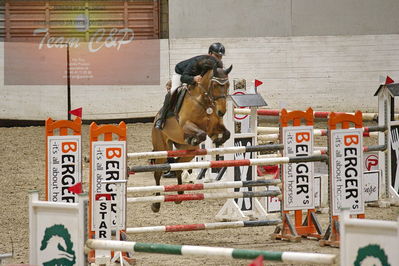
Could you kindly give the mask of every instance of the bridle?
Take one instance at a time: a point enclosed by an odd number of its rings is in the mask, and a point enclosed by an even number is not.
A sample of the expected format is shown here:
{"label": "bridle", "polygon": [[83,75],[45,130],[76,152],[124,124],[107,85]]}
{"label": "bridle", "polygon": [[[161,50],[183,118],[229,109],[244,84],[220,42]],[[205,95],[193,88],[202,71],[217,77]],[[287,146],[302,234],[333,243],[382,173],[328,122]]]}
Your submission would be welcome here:
{"label": "bridle", "polygon": [[222,86],[228,83],[228,78],[223,78],[215,77],[213,76],[210,80],[208,87],[209,88],[206,88],[199,83],[197,85],[202,91],[208,101],[209,104],[207,105],[197,99],[191,94],[189,89],[187,89],[188,94],[192,97],[192,99],[200,105],[206,112],[209,115],[213,113],[213,110],[216,106],[216,101],[220,99],[226,99],[227,95],[228,94],[216,96],[213,95],[211,90],[214,88],[214,84],[217,83]]}

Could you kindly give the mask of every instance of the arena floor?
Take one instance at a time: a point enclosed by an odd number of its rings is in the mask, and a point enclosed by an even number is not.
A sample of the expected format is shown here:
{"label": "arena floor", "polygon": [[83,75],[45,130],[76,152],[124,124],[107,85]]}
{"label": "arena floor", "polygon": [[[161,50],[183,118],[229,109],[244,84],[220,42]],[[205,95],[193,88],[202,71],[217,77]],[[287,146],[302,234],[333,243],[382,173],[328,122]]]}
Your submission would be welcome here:
{"label": "arena floor", "polygon": [[[44,199],[45,178],[45,136],[44,127],[31,127],[17,128],[0,128],[0,133],[2,137],[0,159],[0,194],[1,204],[0,254],[11,252],[11,242],[14,246],[14,258],[2,262],[8,264],[29,264],[28,194],[29,190],[40,190],[40,199]],[[244,228],[207,231],[130,235],[129,240],[140,242],[149,242],[186,245],[198,245],[250,249],[258,249],[274,251],[295,251],[339,254],[339,248],[320,247],[317,241],[303,239],[301,243],[294,243],[271,240],[269,235],[273,232],[274,227],[259,227],[257,228]],[[148,226],[216,222],[214,216],[224,204],[225,200],[207,200],[209,201],[185,202],[179,205],[172,203],[163,203],[160,212],[155,214],[151,211],[149,203],[143,204],[128,205],[128,214],[127,223],[128,227]],[[179,256],[137,253],[135,257],[138,265],[247,265],[250,261],[222,259],[207,257],[198,257],[192,258]],[[151,151],[150,133],[151,129],[151,124],[128,124],[128,152]],[[382,208],[368,208],[366,210],[366,217],[372,219],[396,220],[399,213],[399,207]],[[129,186],[154,185],[152,174],[146,173],[129,176]],[[89,153],[88,132],[88,125],[83,125],[83,153],[86,157]],[[88,192],[88,183],[89,163],[83,163],[84,175],[84,189]],[[327,227],[328,217],[325,213],[318,216],[323,228]],[[165,179],[162,184],[176,184],[174,179]],[[134,163],[130,161],[129,165]]]}

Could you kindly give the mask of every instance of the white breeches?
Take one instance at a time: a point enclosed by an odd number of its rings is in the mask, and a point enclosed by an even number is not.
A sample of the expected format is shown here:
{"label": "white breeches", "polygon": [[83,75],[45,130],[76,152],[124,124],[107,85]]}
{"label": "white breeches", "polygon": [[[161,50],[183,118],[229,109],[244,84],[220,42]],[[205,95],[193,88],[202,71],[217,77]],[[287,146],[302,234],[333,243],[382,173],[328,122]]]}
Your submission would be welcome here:
{"label": "white breeches", "polygon": [[180,81],[181,75],[174,73],[172,77],[172,83],[170,92],[171,94],[172,95],[177,89],[181,84],[181,79]]}

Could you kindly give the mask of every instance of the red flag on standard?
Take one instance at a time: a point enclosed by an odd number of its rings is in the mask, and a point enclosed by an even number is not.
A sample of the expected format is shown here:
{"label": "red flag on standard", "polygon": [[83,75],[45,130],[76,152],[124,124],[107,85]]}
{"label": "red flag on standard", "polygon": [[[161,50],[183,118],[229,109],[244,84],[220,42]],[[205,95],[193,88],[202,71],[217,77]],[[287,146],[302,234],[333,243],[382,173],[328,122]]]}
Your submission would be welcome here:
{"label": "red flag on standard", "polygon": [[388,75],[386,78],[385,84],[390,84],[394,83],[394,79],[393,81]]}
{"label": "red flag on standard", "polygon": [[261,266],[265,265],[263,263],[263,256],[261,255],[259,256],[248,265],[249,266]]}
{"label": "red flag on standard", "polygon": [[78,117],[82,118],[82,107],[69,111],[69,113]]}
{"label": "red flag on standard", "polygon": [[257,87],[263,84],[263,82],[256,79],[255,80],[255,87]]}
{"label": "red flag on standard", "polygon": [[79,194],[81,194],[83,192],[82,187],[82,183],[80,183],[82,182],[78,183],[68,188],[68,191],[72,193]]}

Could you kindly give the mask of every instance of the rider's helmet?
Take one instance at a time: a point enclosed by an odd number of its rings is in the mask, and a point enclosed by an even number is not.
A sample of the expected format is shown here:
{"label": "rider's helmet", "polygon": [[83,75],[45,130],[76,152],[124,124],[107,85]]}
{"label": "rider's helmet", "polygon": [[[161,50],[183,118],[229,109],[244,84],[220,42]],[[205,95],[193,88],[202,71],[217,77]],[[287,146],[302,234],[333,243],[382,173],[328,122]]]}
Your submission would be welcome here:
{"label": "rider's helmet", "polygon": [[220,56],[224,56],[225,54],[225,47],[220,43],[219,42],[211,44],[209,48],[208,53],[209,54],[213,53],[218,55]]}

